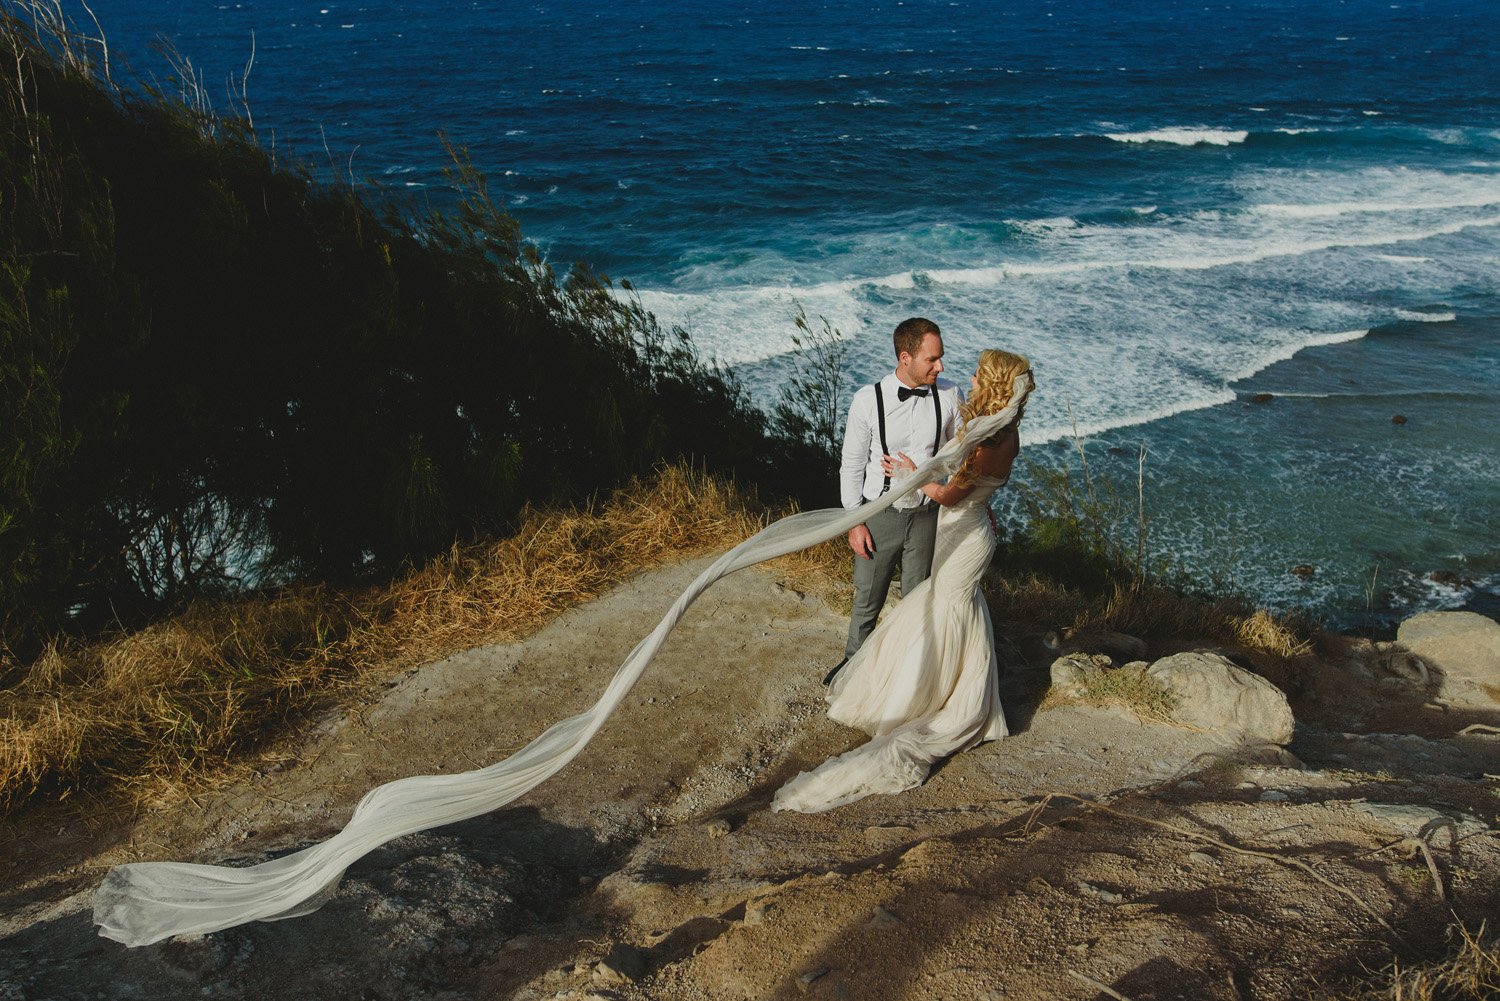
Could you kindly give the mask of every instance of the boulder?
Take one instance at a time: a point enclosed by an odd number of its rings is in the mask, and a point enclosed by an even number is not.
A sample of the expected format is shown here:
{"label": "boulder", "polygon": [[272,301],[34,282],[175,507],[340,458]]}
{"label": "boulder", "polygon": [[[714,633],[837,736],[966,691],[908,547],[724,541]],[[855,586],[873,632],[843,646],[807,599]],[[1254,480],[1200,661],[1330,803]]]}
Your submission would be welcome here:
{"label": "boulder", "polygon": [[1053,690],[1065,695],[1078,695],[1086,688],[1086,677],[1089,672],[1111,668],[1111,660],[1105,655],[1091,655],[1075,651],[1058,658],[1051,664],[1050,677]]}
{"label": "boulder", "polygon": [[1291,742],[1295,719],[1284,694],[1267,680],[1240,668],[1219,654],[1208,652],[1188,652],[1172,655],[1155,662],[1146,673],[1178,700],[1172,715],[1178,722],[1211,730],[1239,730],[1249,738],[1280,745]]}
{"label": "boulder", "polygon": [[1473,686],[1500,686],[1500,624],[1480,614],[1460,611],[1434,611],[1419,614],[1402,622],[1398,629],[1397,643],[1441,672],[1444,696],[1474,696]]}

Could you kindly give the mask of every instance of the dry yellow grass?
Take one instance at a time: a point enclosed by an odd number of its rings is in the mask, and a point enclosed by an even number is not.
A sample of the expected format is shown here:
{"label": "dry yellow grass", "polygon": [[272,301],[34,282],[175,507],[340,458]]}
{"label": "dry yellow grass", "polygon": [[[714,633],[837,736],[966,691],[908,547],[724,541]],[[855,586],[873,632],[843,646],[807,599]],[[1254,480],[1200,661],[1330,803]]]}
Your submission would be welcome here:
{"label": "dry yellow grass", "polygon": [[[340,592],[317,586],[296,586],[231,602],[199,604],[149,628],[88,643],[56,643],[32,664],[23,681],[0,693],[0,812],[8,813],[40,793],[61,800],[81,788],[108,786],[143,793],[225,764],[235,753],[275,732],[289,715],[368,675],[372,669],[434,659],[463,647],[524,637],[560,612],[665,559],[688,556],[737,542],[761,526],[763,506],[727,481],[673,466],[619,491],[596,510],[529,510],[511,538],[454,549],[387,586]],[[820,578],[817,554],[784,558],[786,573],[815,582]]]}
{"label": "dry yellow grass", "polygon": [[[23,680],[0,693],[0,817],[40,795],[59,802],[79,790],[109,789],[147,797],[213,773],[284,728],[289,717],[384,672],[484,643],[517,639],[535,631],[557,614],[658,563],[732,545],[758,529],[772,513],[731,482],[672,466],[620,490],[592,510],[531,510],[511,537],[455,548],[388,585],[341,592],[320,586],[295,586],[230,602],[201,603],[149,628],[88,642],[58,642],[31,664]],[[985,583],[996,621],[1109,628],[1148,637],[1189,635],[1233,642],[1284,660],[1304,652],[1308,642],[1298,623],[1232,602],[1207,602],[1151,582],[1093,599],[1036,576],[1021,578],[993,572]],[[837,608],[849,608],[851,565],[846,544],[840,539],[774,561],[781,579]]]}
{"label": "dry yellow grass", "polygon": [[1035,574],[1019,575],[991,572],[983,583],[993,616],[999,621],[1035,623],[1050,627],[1070,626],[1081,629],[1109,629],[1149,639],[1186,636],[1232,644],[1279,661],[1291,661],[1310,653],[1315,626],[1293,615],[1281,615],[1234,598],[1204,598],[1162,582],[1142,578],[1129,585],[1116,584],[1106,595],[1090,596]]}
{"label": "dry yellow grass", "polygon": [[1492,1001],[1500,996],[1500,936],[1488,933],[1482,922],[1476,932],[1460,924],[1451,925],[1448,933],[1455,942],[1449,956],[1439,961],[1407,965],[1397,961],[1386,970],[1359,983],[1345,988],[1318,992],[1313,997],[1320,1001]]}

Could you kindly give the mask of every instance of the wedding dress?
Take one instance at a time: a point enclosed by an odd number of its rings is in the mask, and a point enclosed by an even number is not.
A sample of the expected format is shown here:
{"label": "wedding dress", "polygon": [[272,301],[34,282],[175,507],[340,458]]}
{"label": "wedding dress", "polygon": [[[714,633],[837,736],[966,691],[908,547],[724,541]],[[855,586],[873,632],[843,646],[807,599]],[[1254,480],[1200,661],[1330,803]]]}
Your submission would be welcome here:
{"label": "wedding dress", "polygon": [[940,510],[932,574],[891,610],[835,678],[827,695],[830,719],[871,733],[872,740],[790,780],[775,796],[771,809],[818,813],[876,793],[895,794],[921,784],[935,761],[978,743],[1007,735],[998,695],[998,668],[991,621],[979,584],[995,546],[987,500],[1006,480],[977,476],[974,489],[954,505]]}
{"label": "wedding dress", "polygon": [[[870,515],[926,484],[953,474],[977,444],[1017,418],[1016,403],[972,422],[963,438],[953,440],[881,498],[852,511],[829,509],[806,512],[779,520],[735,547],[710,566],[681,594],[653,632],[636,646],[614,675],[598,702],[588,711],[555,724],[520,751],[490,766],[465,773],[407,777],[375,788],[360,801],[344,830],[326,841],[283,857],[245,867],[163,862],[125,864],[111,868],[95,896],[94,917],[100,935],[134,947],[182,934],[202,934],[258,920],[278,920],[312,912],[330,899],[349,864],[397,837],[486,814],[529,792],[574,759],[621,704],[690,605],[717,580],[737,570],[842,536]],[[1014,380],[1012,401],[1023,401],[1031,385],[1028,372]]]}

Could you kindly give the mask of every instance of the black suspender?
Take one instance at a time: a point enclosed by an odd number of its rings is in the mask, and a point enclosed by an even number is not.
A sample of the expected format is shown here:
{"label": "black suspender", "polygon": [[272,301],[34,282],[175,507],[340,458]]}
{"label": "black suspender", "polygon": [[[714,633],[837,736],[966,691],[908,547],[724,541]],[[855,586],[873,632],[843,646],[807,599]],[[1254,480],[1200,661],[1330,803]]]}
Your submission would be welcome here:
{"label": "black suspender", "polygon": [[[874,386],[876,400],[879,438],[882,456],[890,454],[886,440],[887,436],[885,410],[881,382],[876,382]],[[933,454],[936,455],[941,445],[941,440],[943,421],[940,401],[938,391],[935,385],[930,390],[934,405],[935,427]],[[881,494],[890,489],[891,479],[887,474],[884,478]]]}
{"label": "black suspender", "polygon": [[934,405],[935,417],[935,432],[932,452],[935,457],[941,446],[941,437],[943,420],[938,393],[935,384],[932,388],[931,393]]}

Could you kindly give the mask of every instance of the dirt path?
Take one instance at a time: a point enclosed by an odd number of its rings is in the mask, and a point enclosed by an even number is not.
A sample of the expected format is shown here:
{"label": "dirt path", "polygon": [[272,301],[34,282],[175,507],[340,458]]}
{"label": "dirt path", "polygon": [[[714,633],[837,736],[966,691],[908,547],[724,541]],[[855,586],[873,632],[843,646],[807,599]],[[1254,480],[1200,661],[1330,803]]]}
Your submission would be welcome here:
{"label": "dirt path", "polygon": [[[0,895],[0,1001],[89,998],[466,999],[559,997],[1089,999],[1111,996],[1089,980],[1130,998],[1285,998],[1385,961],[1397,949],[1431,950],[1452,916],[1492,915],[1500,887],[1500,845],[1493,836],[1500,737],[1458,736],[1440,707],[1378,716],[1383,706],[1422,706],[1422,693],[1364,678],[1358,659],[1326,664],[1322,682],[1304,695],[1294,756],[1250,760],[1222,735],[1139,721],[1126,711],[1067,705],[1038,710],[1038,673],[1012,669],[1004,684],[1012,737],[953,758],[920,789],[813,816],[770,814],[766,804],[782,781],[861,739],[823,717],[821,674],[841,653],[845,620],[757,569],[731,576],[695,606],[621,710],[576,762],[530,795],[495,814],[395,841],[351,868],[335,899],[313,916],[128,950],[93,935],[89,900],[104,865],[135,859],[258,860],[332,834],[371,785],[407,774],[469,770],[516,749],[551,723],[590,706],[615,667],[706,561],[659,569],[567,614],[526,642],[477,649],[394,678],[382,696],[323,722],[282,760],[209,798],[187,799],[140,819],[121,841],[18,880]],[[1448,898],[1440,899],[1425,859],[1399,844],[1435,819],[1433,859]],[[1343,732],[1395,716],[1425,736]]]}

